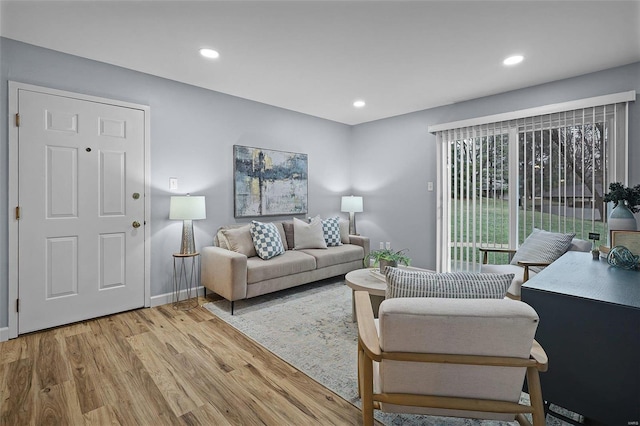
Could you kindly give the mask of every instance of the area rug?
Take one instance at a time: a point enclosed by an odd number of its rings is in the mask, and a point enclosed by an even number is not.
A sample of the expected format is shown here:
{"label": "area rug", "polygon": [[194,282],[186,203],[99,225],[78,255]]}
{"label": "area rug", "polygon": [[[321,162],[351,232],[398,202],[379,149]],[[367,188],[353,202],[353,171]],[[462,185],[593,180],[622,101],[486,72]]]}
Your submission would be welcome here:
{"label": "area rug", "polygon": [[[235,303],[234,315],[230,315],[230,303],[225,300],[206,303],[204,307],[276,355],[356,406],[360,407],[360,400],[357,393],[357,326],[352,320],[351,289],[346,286],[342,278],[334,278]],[[484,421],[426,416],[390,414],[376,411],[375,418],[388,426],[467,425],[497,426],[518,424],[494,421]]]}

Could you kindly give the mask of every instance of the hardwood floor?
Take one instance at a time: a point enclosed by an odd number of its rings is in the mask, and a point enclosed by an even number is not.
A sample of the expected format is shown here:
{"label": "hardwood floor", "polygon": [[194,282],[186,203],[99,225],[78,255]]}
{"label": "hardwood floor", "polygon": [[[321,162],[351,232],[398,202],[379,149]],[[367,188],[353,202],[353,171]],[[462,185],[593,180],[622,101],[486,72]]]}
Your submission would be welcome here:
{"label": "hardwood floor", "polygon": [[[261,347],[201,307],[185,312],[174,310],[169,304],[157,307],[132,311],[22,336],[0,344],[0,425],[215,425],[357,425],[362,423],[360,410]],[[200,298],[200,305],[207,300]]]}

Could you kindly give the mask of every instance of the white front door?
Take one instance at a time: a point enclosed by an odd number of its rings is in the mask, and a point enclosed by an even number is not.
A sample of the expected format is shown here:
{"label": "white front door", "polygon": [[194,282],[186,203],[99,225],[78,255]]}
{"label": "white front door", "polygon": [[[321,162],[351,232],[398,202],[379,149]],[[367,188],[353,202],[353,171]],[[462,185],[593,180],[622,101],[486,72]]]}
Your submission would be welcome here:
{"label": "white front door", "polygon": [[144,306],[145,302],[145,133],[144,110],[22,89],[17,92],[20,123],[18,130],[18,203],[19,207],[18,234],[18,333],[24,333]]}

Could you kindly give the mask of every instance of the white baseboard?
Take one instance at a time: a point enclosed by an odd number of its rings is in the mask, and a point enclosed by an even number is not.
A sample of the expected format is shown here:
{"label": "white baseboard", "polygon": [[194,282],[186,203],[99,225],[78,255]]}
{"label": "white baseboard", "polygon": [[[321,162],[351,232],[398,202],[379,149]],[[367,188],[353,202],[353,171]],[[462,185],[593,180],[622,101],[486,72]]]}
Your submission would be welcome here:
{"label": "white baseboard", "polygon": [[[173,291],[169,293],[161,294],[162,295],[152,296],[150,299],[151,304],[149,305],[152,307],[173,303],[173,297],[174,299]],[[9,327],[4,327],[0,329],[0,342],[9,341]],[[195,289],[196,294],[200,295],[204,294],[203,289],[203,285]],[[180,299],[186,298],[186,290],[182,290],[180,295]]]}
{"label": "white baseboard", "polygon": [[[152,296],[150,300],[150,307],[154,307],[162,305],[167,304],[173,303],[174,297],[174,292],[162,294],[160,295]],[[203,295],[203,286],[201,286],[191,291],[198,295]],[[186,298],[186,290],[182,290],[180,294],[180,300]]]}

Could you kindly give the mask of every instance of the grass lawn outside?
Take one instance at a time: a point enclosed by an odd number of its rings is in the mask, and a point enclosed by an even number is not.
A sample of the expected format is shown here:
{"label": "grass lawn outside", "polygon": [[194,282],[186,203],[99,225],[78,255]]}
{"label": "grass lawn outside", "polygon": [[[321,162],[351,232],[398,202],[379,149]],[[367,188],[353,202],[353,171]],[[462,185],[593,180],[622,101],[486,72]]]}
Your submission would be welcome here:
{"label": "grass lawn outside", "polygon": [[[477,247],[497,247],[508,248],[509,234],[509,200],[492,198],[482,199],[482,212],[478,205],[474,213],[472,203],[465,200],[457,200],[457,206],[452,202],[451,223],[456,225],[451,231],[452,252],[451,257],[452,270],[460,270],[460,267],[454,269],[453,265],[462,264],[462,269],[472,269],[474,264],[480,264],[482,257]],[[534,227],[552,232],[575,233],[577,238],[588,240],[588,233],[593,232],[600,234],[599,244],[606,244],[607,223],[593,217],[590,210],[573,209],[567,208],[563,205],[551,203],[543,206],[544,212],[539,209],[525,211],[520,207],[518,211],[518,240],[520,245],[529,234]],[[504,254],[489,254],[489,263],[496,264],[504,264],[509,262],[508,256]],[[471,217],[475,214],[475,225]]]}

